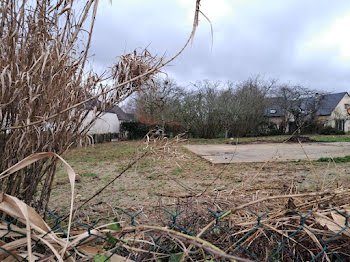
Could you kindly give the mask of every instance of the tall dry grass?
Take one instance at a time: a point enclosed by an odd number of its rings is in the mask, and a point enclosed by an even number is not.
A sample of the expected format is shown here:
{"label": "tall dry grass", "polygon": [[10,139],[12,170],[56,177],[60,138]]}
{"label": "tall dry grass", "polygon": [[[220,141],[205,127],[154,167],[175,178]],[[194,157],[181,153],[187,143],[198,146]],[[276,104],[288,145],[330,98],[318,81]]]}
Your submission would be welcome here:
{"label": "tall dry grass", "polygon": [[[0,139],[0,173],[32,153],[43,152],[53,152],[60,155],[70,146],[81,140],[92,122],[86,125],[87,110],[95,105],[98,98],[100,108],[94,108],[98,113],[101,108],[113,106],[124,99],[156,74],[163,65],[162,60],[154,57],[146,50],[120,56],[110,71],[101,76],[83,69],[86,63],[98,5],[98,0],[79,1],[75,0],[47,0],[37,1],[15,0],[5,0],[0,2]],[[57,159],[52,157],[46,160],[41,160],[0,181],[1,191],[20,198],[41,213],[47,206],[53,183]]]}
{"label": "tall dry grass", "polygon": [[[146,50],[120,56],[109,72],[99,76],[91,72],[86,72],[84,68],[87,58],[99,0],[80,1],[76,0],[44,0],[38,1],[16,0],[2,0],[0,4],[0,168],[0,211],[2,215],[14,218],[25,225],[25,230],[13,225],[21,234],[6,231],[8,246],[2,241],[1,260],[12,261],[25,256],[30,262],[42,258],[48,261],[62,261],[68,250],[74,249],[76,244],[88,236],[84,233],[73,240],[70,235],[70,230],[73,214],[75,172],[59,155],[83,138],[86,132],[94,120],[89,123],[85,121],[89,110],[93,108],[97,117],[103,109],[119,103],[153,78],[166,65],[175,59],[193,39],[198,23],[200,0],[195,0],[196,6],[192,31],[183,48],[172,57],[165,61],[152,55]],[[67,169],[71,185],[71,200],[67,237],[64,241],[54,233],[44,233],[51,230],[40,216],[47,207],[54,179],[58,159],[62,160]],[[32,252],[39,241],[52,251],[53,256],[47,257],[46,249],[42,255]],[[7,225],[1,223],[1,228]],[[39,214],[30,207],[34,207]],[[69,261],[75,261],[73,257]]]}

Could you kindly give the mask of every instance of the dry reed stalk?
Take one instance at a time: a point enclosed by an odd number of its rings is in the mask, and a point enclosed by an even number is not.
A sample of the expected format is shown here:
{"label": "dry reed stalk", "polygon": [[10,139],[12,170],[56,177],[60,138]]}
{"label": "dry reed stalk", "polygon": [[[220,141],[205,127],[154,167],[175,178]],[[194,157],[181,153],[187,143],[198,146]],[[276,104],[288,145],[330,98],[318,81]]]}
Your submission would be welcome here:
{"label": "dry reed stalk", "polygon": [[[86,127],[83,123],[87,115],[87,108],[82,106],[73,111],[48,119],[53,112],[58,112],[88,97],[91,92],[97,88],[99,77],[92,73],[86,75],[82,74],[88,48],[87,46],[79,47],[78,42],[82,37],[84,26],[92,8],[95,16],[98,1],[91,0],[87,1],[81,12],[76,14],[76,1],[40,1],[32,2],[26,1],[9,0],[1,1],[0,46],[0,62],[1,82],[0,95],[1,99],[0,110],[0,154],[2,158],[0,162],[0,173],[32,153],[41,152],[52,152],[60,154],[71,144],[79,140],[84,133]],[[35,207],[38,211],[43,211],[47,205],[53,182],[56,165],[56,158],[51,157],[37,162],[30,166],[20,170],[13,175],[9,176],[1,181],[1,190],[12,195],[16,195]],[[20,126],[38,120],[42,121],[40,125],[21,129],[7,129],[13,126]],[[95,20],[92,19],[91,29]]]}
{"label": "dry reed stalk", "polygon": [[[329,201],[333,200],[333,206],[341,211],[344,210],[344,204],[346,208],[348,205],[350,190],[335,189],[322,192],[315,192],[300,194],[279,195],[260,198],[249,202],[246,202],[249,197],[245,196],[245,203],[231,207],[227,204],[219,210],[230,210],[221,215],[221,220],[228,216],[231,223],[230,227],[236,226],[243,227],[255,226],[257,217],[246,211],[239,213],[239,211],[251,208],[261,214],[268,210],[269,210],[268,217],[261,220],[263,224],[270,228],[275,228],[275,225],[282,221],[290,221],[294,219],[300,219],[298,215],[286,217],[286,213],[289,209],[283,199],[295,199],[296,206],[295,209],[300,213],[305,214],[312,210],[314,210],[323,206],[328,206]],[[216,220],[212,220],[200,229],[196,237],[200,237],[216,224]],[[206,196],[213,199],[207,203],[224,203],[224,196],[218,197],[213,192],[213,196]],[[346,223],[338,223],[337,225],[333,225],[331,217],[327,225],[335,228],[333,232],[335,232],[341,228],[339,224],[343,226]],[[203,202],[199,202],[195,208],[191,205],[191,209],[203,209]],[[230,194],[231,203],[237,203],[238,198],[235,196]],[[322,208],[322,214],[329,215],[331,210]],[[186,261],[187,253],[184,253],[181,260]],[[188,252],[195,246],[191,245],[187,249]],[[186,209],[186,205],[178,207],[181,209]],[[326,235],[328,231],[320,231],[321,233]],[[297,202],[298,199],[302,199],[303,202]],[[198,200],[196,197],[192,196],[194,199]],[[240,234],[245,231],[239,231]],[[260,207],[257,205],[264,204]],[[340,220],[339,216],[337,219]]]}
{"label": "dry reed stalk", "polygon": [[[190,258],[195,260],[199,255],[198,250],[209,252],[219,259],[234,259],[238,261],[250,261],[240,258],[241,253],[233,256],[227,254],[237,247],[236,243],[230,241],[231,237],[227,235],[207,236],[203,239],[198,236],[191,236],[165,227],[145,225],[141,224],[135,227],[125,227],[125,223],[119,222],[124,227],[116,231],[110,229],[111,223],[106,224],[89,230],[90,232],[76,230],[71,232],[70,242],[61,239],[59,234],[51,233],[44,239],[39,237],[50,229],[36,213],[22,202],[10,196],[3,195],[0,205],[0,210],[28,224],[33,234],[27,234],[28,229],[13,227],[14,232],[8,235],[8,238],[18,239],[3,246],[14,254],[19,254],[20,248],[27,244],[26,239],[29,235],[34,240],[39,241],[50,250],[57,260],[61,261],[63,251],[65,247],[70,251],[75,250],[77,256],[87,259],[103,254],[110,255],[114,254],[112,259],[122,259],[122,257],[111,250],[104,251],[106,243],[98,245],[96,241],[100,241],[100,237],[105,237],[107,233],[118,239],[123,239],[117,247],[126,249],[136,257],[145,254],[150,254],[155,259],[170,256],[158,248],[158,244],[148,240],[151,233],[155,237],[162,237],[164,244],[174,245],[174,243],[178,243],[180,249]],[[319,210],[313,214],[307,217],[303,230],[293,237],[290,235],[300,227],[300,215],[288,216],[282,212],[273,212],[279,215],[273,219],[269,217],[261,220],[261,225],[281,239],[290,237],[289,243],[285,243],[287,247],[298,252],[310,251],[314,255],[322,251],[323,246],[315,236],[314,232],[325,237],[331,237],[345,226],[345,218],[337,213]],[[221,225],[227,228],[238,240],[242,240],[241,244],[252,250],[261,242],[267,247],[271,240],[262,227],[245,239],[244,235],[257,225],[256,216],[244,217],[243,224],[236,219],[230,225],[225,223],[225,218],[221,217]],[[346,230],[334,240],[341,244],[349,238],[349,231]],[[192,252],[186,247],[185,243],[197,248],[197,252]],[[185,228],[193,232],[198,232],[189,224],[185,224]],[[6,232],[9,228],[5,225],[0,225],[0,232]],[[10,254],[0,251],[0,258],[4,259]],[[263,253],[259,254],[259,258],[268,256],[268,249]],[[350,209],[348,205],[338,211],[346,210],[348,216]],[[47,257],[48,253],[42,254],[35,253],[39,257]],[[274,203],[270,203],[271,207],[276,205],[278,210],[287,207],[279,207]],[[298,212],[304,214],[310,210],[301,211],[297,205]],[[25,216],[26,209],[30,211],[31,216]],[[22,236],[15,232],[21,232],[27,236]],[[300,194],[292,197],[301,197],[304,195]],[[323,257],[328,260],[326,252]],[[269,197],[263,200],[270,202]],[[338,192],[339,196],[342,197],[342,192]],[[178,219],[177,223],[183,224]],[[251,225],[246,221],[251,220]],[[344,194],[350,193],[344,190]],[[212,225],[203,231],[207,231]],[[34,245],[33,241],[28,244]],[[250,205],[255,204],[251,201]],[[25,255],[29,254],[27,250]],[[85,239],[84,243],[80,242]]]}
{"label": "dry reed stalk", "polygon": [[[270,204],[269,208],[275,207],[277,211],[271,210],[271,213],[276,214],[275,219],[270,216],[260,221],[262,226],[246,238],[245,234],[252,230],[257,224],[257,217],[254,215],[242,218],[243,223],[238,222],[239,214],[231,214],[236,216],[230,225],[226,223],[223,215],[220,219],[221,226],[226,227],[237,240],[242,240],[241,244],[252,251],[257,254],[254,249],[258,245],[263,245],[267,247],[266,251],[258,254],[259,259],[271,255],[268,246],[273,244],[274,239],[271,239],[267,234],[266,229],[274,233],[278,239],[290,239],[285,243],[286,247],[300,256],[303,252],[313,252],[314,255],[322,251],[323,247],[315,236],[314,233],[327,237],[331,237],[345,226],[345,218],[334,212],[328,213],[328,211],[320,210],[312,215],[308,216],[304,223],[304,229],[294,236],[290,235],[300,228],[301,217],[298,215],[286,215],[286,212],[279,212],[286,209],[284,203],[280,206],[275,202]],[[167,238],[169,242],[164,238],[165,243],[172,245],[176,242],[190,243],[190,247],[196,247],[216,255],[216,258],[224,259],[229,257],[224,256],[221,252],[217,253],[208,246],[203,246],[199,236],[208,231],[214,224],[207,226],[195,237],[185,235],[179,232],[175,233],[170,229],[162,227],[141,224],[136,227],[128,228],[124,228],[119,232],[114,232],[113,235],[117,238],[123,235],[125,240],[130,241],[129,245],[124,244],[123,247],[130,252],[135,251],[135,256],[146,252],[152,244],[145,239],[149,233],[158,233],[154,236]],[[205,242],[220,248],[226,255],[237,247],[237,243],[230,241],[231,237],[227,234],[215,233],[213,237],[206,235]],[[199,232],[190,223],[199,219],[190,214],[183,219],[178,218],[177,223],[184,226],[190,232]],[[196,261],[198,253],[192,251],[181,244],[179,248],[188,259]],[[338,243],[343,243],[347,241],[348,235],[348,230],[346,230],[334,240]],[[311,210],[308,209],[301,210],[297,207],[298,212],[304,215]],[[160,248],[152,253],[157,257],[161,251]],[[271,203],[271,199],[267,198],[263,200]],[[326,252],[323,256],[326,260],[328,256]],[[104,231],[103,226],[98,228],[98,230]],[[199,204],[198,208],[203,209],[203,205]],[[300,194],[294,197],[300,197],[304,196]],[[339,198],[343,194],[339,191]],[[314,197],[314,193],[308,196]],[[346,194],[349,192],[345,191],[342,193]],[[195,211],[195,215],[200,216]],[[186,224],[181,224],[186,220]],[[188,207],[190,210],[194,207]],[[146,231],[147,234],[141,234]],[[240,255],[248,255],[244,253]]]}
{"label": "dry reed stalk", "polygon": [[[99,0],[88,0],[80,12],[76,13],[77,1],[47,0],[34,2],[11,0],[1,1],[0,42],[0,98],[0,151],[2,158],[0,162],[0,173],[2,191],[19,197],[36,208],[40,212],[46,210],[53,183],[57,159],[60,154],[85,135],[87,130],[93,122],[84,123],[91,105],[87,102],[99,100],[99,110],[115,105],[137,90],[159,72],[161,68],[173,61],[186,47],[193,38],[197,26],[200,0],[196,0],[196,8],[193,29],[185,45],[177,54],[166,61],[154,57],[146,50],[121,56],[108,77],[103,79],[92,72],[85,73],[84,66],[86,61]],[[54,233],[48,235],[50,240],[40,237],[50,230],[46,225],[44,229],[39,226],[45,223],[35,211],[17,198],[3,194],[1,211],[21,221],[26,224],[25,243],[21,240],[12,242],[20,243],[16,248],[26,246],[29,261],[36,259],[32,253],[32,239],[42,241],[52,252],[58,261],[63,261],[66,251],[74,248],[74,243],[68,241],[72,219],[74,188],[74,171],[68,166],[67,168],[72,191],[67,240],[62,242]],[[85,46],[81,47],[77,44],[86,30],[89,35]],[[85,30],[84,26],[89,15],[93,15],[89,29]],[[112,86],[105,85],[103,81],[109,79],[114,81]],[[51,153],[35,153],[47,150]],[[39,197],[33,197],[40,189]],[[12,243],[1,248],[10,248]],[[20,211],[15,214],[11,209]],[[162,150],[168,147],[167,142]],[[14,203],[6,204],[10,200]]]}
{"label": "dry reed stalk", "polygon": [[[118,61],[112,68],[111,72],[104,78],[92,72],[86,72],[84,68],[88,53],[99,0],[88,0],[83,8],[79,10],[78,0],[47,0],[30,2],[25,0],[7,0],[0,3],[1,19],[0,24],[0,98],[0,156],[0,173],[32,153],[41,152],[52,152],[60,155],[71,145],[82,139],[95,119],[88,123],[86,121],[88,111],[97,100],[100,102],[98,110],[110,107],[122,101],[159,73],[161,68],[173,61],[186,47],[193,38],[198,22],[200,0],[196,0],[196,7],[193,28],[189,38],[182,49],[167,61],[153,56],[146,50],[120,56]],[[17,196],[41,212],[47,208],[56,169],[56,158],[36,162],[31,166],[21,170],[1,181],[1,191]],[[88,37],[83,46],[80,44],[87,31]],[[88,16],[92,16],[90,25],[86,25]],[[105,84],[106,80],[112,80],[112,85]]]}

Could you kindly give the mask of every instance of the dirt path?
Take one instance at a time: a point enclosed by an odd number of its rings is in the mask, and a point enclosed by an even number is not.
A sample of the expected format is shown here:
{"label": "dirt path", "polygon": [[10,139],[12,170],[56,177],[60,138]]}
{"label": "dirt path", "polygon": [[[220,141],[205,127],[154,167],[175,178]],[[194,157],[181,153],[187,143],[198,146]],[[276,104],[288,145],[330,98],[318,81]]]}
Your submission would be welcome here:
{"label": "dirt path", "polygon": [[298,143],[293,144],[289,143],[279,144],[274,143],[268,144],[263,144],[231,145],[186,145],[185,147],[192,152],[215,164],[220,163],[256,162],[264,162],[269,160],[280,161],[285,161],[307,159],[305,152],[311,160],[317,159],[321,157],[333,157],[350,155],[350,143],[306,143],[301,147]]}

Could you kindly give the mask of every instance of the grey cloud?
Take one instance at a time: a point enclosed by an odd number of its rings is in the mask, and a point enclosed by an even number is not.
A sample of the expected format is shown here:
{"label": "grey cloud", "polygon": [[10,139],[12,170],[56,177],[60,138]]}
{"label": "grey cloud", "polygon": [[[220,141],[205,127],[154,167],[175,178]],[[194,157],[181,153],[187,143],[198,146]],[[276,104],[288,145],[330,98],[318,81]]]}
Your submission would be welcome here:
{"label": "grey cloud", "polygon": [[[211,53],[211,42],[210,29],[207,22],[202,19],[192,47],[188,49],[170,66],[166,70],[179,81],[184,83],[200,79],[223,80],[229,79],[239,81],[255,74],[261,74],[267,77],[278,78],[283,82],[289,81],[305,85],[311,88],[338,91],[348,90],[348,77],[350,70],[350,65],[334,60],[335,55],[332,50],[315,51],[302,57],[297,56],[298,47],[309,37],[323,29],[334,19],[350,11],[350,1],[303,0],[286,0],[282,1],[267,0],[256,1],[257,5],[248,5],[237,11],[236,15],[214,24],[214,45]],[[92,62],[100,68],[110,65],[116,56],[138,47],[144,47],[150,44],[151,51],[160,55],[166,52],[171,55],[181,48],[191,29],[191,24],[185,23],[185,14],[173,1],[150,2],[146,1],[114,1],[115,8],[102,8],[98,14],[91,52],[96,54]]]}

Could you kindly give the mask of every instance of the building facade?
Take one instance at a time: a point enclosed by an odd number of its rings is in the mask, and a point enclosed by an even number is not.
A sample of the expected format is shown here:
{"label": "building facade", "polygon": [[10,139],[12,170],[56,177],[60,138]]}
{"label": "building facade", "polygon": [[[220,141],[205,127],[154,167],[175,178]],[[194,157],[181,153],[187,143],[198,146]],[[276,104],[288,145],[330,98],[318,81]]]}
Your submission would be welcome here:
{"label": "building facade", "polygon": [[[344,132],[350,132],[350,95],[346,92],[320,95],[317,94],[313,97],[306,98],[302,101],[300,110],[306,114],[313,114],[319,122],[326,126],[330,126]],[[295,120],[293,114],[283,109],[283,101],[278,97],[268,98],[268,102],[265,111],[265,116],[280,129],[287,133],[292,130],[295,125]]]}

